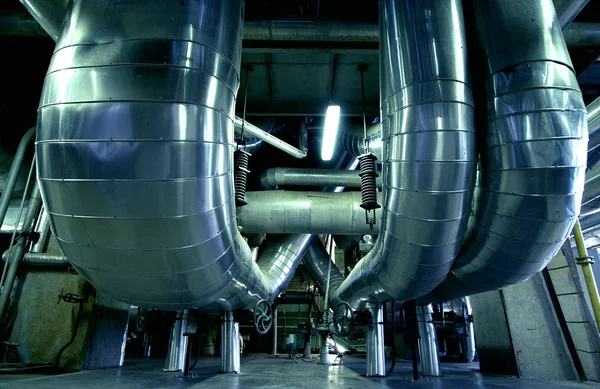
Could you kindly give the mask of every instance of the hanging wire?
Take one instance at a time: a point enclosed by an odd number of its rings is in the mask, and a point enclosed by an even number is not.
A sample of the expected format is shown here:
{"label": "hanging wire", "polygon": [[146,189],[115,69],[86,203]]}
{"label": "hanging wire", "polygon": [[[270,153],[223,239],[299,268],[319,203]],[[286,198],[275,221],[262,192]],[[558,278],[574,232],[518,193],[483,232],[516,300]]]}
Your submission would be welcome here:
{"label": "hanging wire", "polygon": [[4,264],[2,275],[0,281],[0,292],[4,287],[4,283],[6,276],[7,271],[9,264],[13,259],[12,257],[13,253],[13,249],[19,224],[23,213],[25,199],[28,191],[35,163],[35,152],[34,154],[29,171],[24,192],[21,201],[18,215],[13,232],[12,234],[8,252],[8,257]]}
{"label": "hanging wire", "polygon": [[242,125],[240,139],[237,144],[237,148],[239,149],[240,144],[242,145],[244,150],[246,149],[246,143],[244,139],[244,133],[246,121],[247,99],[248,94],[249,76],[249,68],[245,66],[246,74],[246,79],[244,95],[243,114],[242,119]]}
{"label": "hanging wire", "polygon": [[368,66],[362,63],[359,67],[361,82],[362,107],[363,118],[364,140],[364,152],[366,155],[369,151],[369,142],[367,136],[366,112],[365,104],[364,81],[364,72]]}

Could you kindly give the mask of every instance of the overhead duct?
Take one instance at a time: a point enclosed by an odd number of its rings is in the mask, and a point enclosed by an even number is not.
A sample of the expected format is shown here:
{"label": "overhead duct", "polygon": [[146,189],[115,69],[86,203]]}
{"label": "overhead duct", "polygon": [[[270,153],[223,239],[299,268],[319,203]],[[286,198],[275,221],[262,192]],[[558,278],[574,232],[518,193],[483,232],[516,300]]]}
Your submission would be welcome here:
{"label": "overhead duct", "polygon": [[487,111],[486,150],[482,152],[481,167],[476,195],[472,233],[447,280],[433,294],[447,299],[496,289],[526,280],[546,266],[569,235],[580,209],[586,161],[587,141],[587,113],[551,0],[520,1],[516,0],[478,0],[473,3],[477,37],[487,61]]}
{"label": "overhead duct", "polygon": [[[267,258],[261,257],[258,264],[253,262],[250,250],[239,233],[235,217],[233,170],[234,103],[239,84],[243,12],[242,1],[130,2],[86,1],[74,1],[59,37],[44,84],[39,111],[37,140],[38,176],[53,230],[63,251],[80,274],[99,290],[125,302],[139,306],[173,310],[189,307],[202,307],[230,310],[240,307],[251,308],[261,299],[273,299],[298,264],[310,239],[309,235],[284,238]],[[275,268],[286,269],[280,274]]]}
{"label": "overhead duct", "polygon": [[466,44],[461,1],[456,0],[420,1],[386,0],[380,2],[380,79],[382,102],[383,171],[382,176],[384,199],[381,215],[378,219],[381,231],[375,247],[367,256],[361,259],[339,288],[333,291],[333,298],[349,302],[353,307],[365,301],[382,300],[404,300],[417,297],[432,290],[446,277],[462,244],[471,204],[476,164],[473,100],[467,72]]}

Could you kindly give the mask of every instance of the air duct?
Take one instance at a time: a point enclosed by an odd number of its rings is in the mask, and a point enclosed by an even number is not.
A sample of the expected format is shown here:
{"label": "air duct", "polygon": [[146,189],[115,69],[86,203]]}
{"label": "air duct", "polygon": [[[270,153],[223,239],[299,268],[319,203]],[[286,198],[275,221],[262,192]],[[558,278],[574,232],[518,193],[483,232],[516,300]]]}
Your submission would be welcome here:
{"label": "air duct", "polygon": [[[271,189],[280,186],[305,186],[328,187],[360,188],[360,171],[354,170],[330,169],[298,168],[278,167],[269,169],[261,174],[261,186],[267,189]],[[381,180],[377,178],[376,183],[378,188],[381,188]]]}
{"label": "air duct", "polygon": [[[331,263],[332,261],[324,246],[319,239],[314,239],[309,246],[304,257],[303,262],[311,275],[316,282],[319,289],[324,295],[327,288],[327,283],[328,281],[330,290],[335,290],[341,285],[344,280],[343,276],[335,264]],[[342,301],[335,298],[330,294],[329,298],[330,307],[334,308]]]}
{"label": "air duct", "polygon": [[455,0],[419,1],[385,0],[380,2],[380,79],[382,102],[383,175],[384,205],[378,220],[381,232],[373,250],[359,262],[338,289],[333,291],[333,297],[357,306],[359,302],[379,300],[404,300],[414,298],[430,291],[444,279],[450,270],[463,240],[471,203],[476,164],[473,100],[467,73],[466,45],[461,1]]}
{"label": "air duct", "polygon": [[435,291],[434,296],[448,299],[496,289],[526,280],[544,268],[564,242],[572,229],[580,208],[583,189],[587,146],[587,115],[570,59],[551,0],[539,0],[523,2],[518,0],[476,0],[474,9],[477,37],[487,60],[488,81],[487,130],[476,197],[472,233],[447,280]]}
{"label": "air duct", "polygon": [[[273,299],[300,260],[311,237],[290,237],[279,243],[272,257],[253,262],[250,250],[239,233],[235,217],[233,173],[234,130],[234,103],[239,84],[243,12],[242,1],[195,0],[183,2],[110,2],[74,1],[61,31],[45,81],[39,111],[37,140],[38,176],[53,230],[63,251],[80,274],[101,291],[130,304],[172,310],[195,307],[231,310],[239,307],[252,308],[261,299]],[[275,267],[286,269],[285,277],[278,273],[260,271]]]}
{"label": "air duct", "polygon": [[[362,122],[352,122],[342,131],[343,135],[343,140],[347,152],[350,153],[353,157],[357,157],[365,153],[365,145],[364,126]],[[369,152],[373,153],[378,158],[377,161],[381,163],[382,155],[382,149],[381,126],[380,122],[375,124],[371,124],[367,126],[367,138],[369,145]]]}

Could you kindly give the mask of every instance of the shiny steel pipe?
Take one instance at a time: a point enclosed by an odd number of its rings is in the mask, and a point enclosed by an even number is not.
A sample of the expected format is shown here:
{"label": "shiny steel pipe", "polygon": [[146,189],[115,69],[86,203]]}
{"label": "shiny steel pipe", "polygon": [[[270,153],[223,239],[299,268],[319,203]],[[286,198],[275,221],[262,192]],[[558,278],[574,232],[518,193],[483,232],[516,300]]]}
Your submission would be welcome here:
{"label": "shiny steel pipe", "polygon": [[[12,252],[9,259],[8,270],[0,294],[0,317],[4,317],[5,312],[8,305],[19,266],[22,260],[26,250],[26,243],[30,240],[21,237],[12,248]],[[28,231],[32,228],[37,214],[41,205],[41,199],[39,190],[37,185],[34,184],[27,211],[23,220],[23,230]],[[1,334],[3,337],[4,333]]]}
{"label": "shiny steel pipe", "polygon": [[516,0],[476,0],[474,4],[474,15],[478,39],[487,60],[488,75],[487,86],[488,101],[486,151],[482,153],[481,168],[475,202],[472,235],[466,244],[449,277],[434,293],[438,297],[449,299],[496,289],[526,280],[544,268],[556,253],[571,231],[580,208],[585,174],[587,143],[587,113],[551,0],[520,1]]}
{"label": "shiny steel pipe", "polygon": [[600,212],[600,167],[597,167],[585,173],[585,182],[580,213],[580,217],[584,219],[593,214]]}
{"label": "shiny steel pipe", "polygon": [[36,127],[32,127],[24,134],[20,141],[12,163],[7,178],[6,183],[0,197],[0,226],[2,226],[4,222],[15,186],[18,180],[20,171],[27,148],[34,137],[36,131]]}
{"label": "shiny steel pipe", "polygon": [[417,323],[419,338],[419,350],[421,365],[421,371],[424,376],[434,376],[436,377],[441,376],[439,362],[437,338],[432,316],[433,308],[431,304],[423,306],[421,305],[416,305]]}
{"label": "shiny steel pipe", "polygon": [[385,361],[384,333],[383,328],[383,302],[366,302],[366,309],[371,313],[371,321],[366,328],[366,376],[371,377],[382,377],[386,376]]}
{"label": "shiny steel pipe", "polygon": [[[360,180],[359,171],[355,170],[327,169],[303,168],[297,168],[279,167],[269,169],[261,174],[261,186],[267,189],[271,189],[280,186],[302,186],[333,187],[360,188]],[[381,189],[381,180],[377,177],[377,186]]]}
{"label": "shiny steel pipe", "polygon": [[19,0],[23,5],[39,24],[54,41],[58,39],[65,16],[72,0]]}
{"label": "shiny steel pipe", "polygon": [[184,371],[184,367],[188,344],[188,337],[184,335],[187,329],[188,310],[178,311],[172,327],[169,342],[169,346],[164,369],[165,372],[171,372]]}
{"label": "shiny steel pipe", "polygon": [[587,4],[590,0],[554,0],[554,5],[556,8],[556,13],[560,27],[563,31],[575,18],[583,9]]}
{"label": "shiny steel pipe", "polygon": [[[251,252],[238,230],[235,217],[233,170],[235,96],[239,86],[242,31],[242,1],[191,0],[183,3],[154,1],[118,3],[91,0],[74,2],[57,43],[45,81],[39,110],[37,151],[39,180],[54,232],[63,251],[80,274],[102,292],[133,305],[171,310],[192,307],[219,310],[254,307],[259,300],[270,298],[272,284],[252,259]],[[300,260],[304,249],[299,246],[296,261]]]}
{"label": "shiny steel pipe", "polygon": [[470,363],[474,360],[476,352],[476,348],[474,328],[474,324],[472,318],[473,313],[471,304],[469,296],[461,298],[462,304],[462,316],[465,320],[466,342],[466,362]]}
{"label": "shiny steel pipe", "polygon": [[259,139],[296,158],[301,159],[306,157],[307,153],[306,149],[303,150],[296,148],[254,125],[236,116],[234,120],[235,126],[241,128],[244,124],[244,131],[253,136]]}
{"label": "shiny steel pipe", "polygon": [[417,297],[432,290],[447,276],[462,243],[470,210],[476,165],[473,100],[467,72],[466,44],[461,0],[415,1],[385,0],[380,3],[380,79],[382,104],[383,174],[383,207],[376,221],[381,230],[375,248],[358,263],[339,288],[333,292],[335,297],[356,306],[360,301],[401,301]]}
{"label": "shiny steel pipe", "polygon": [[358,42],[375,43],[379,41],[379,32],[376,24],[329,21],[325,22],[319,21],[268,20],[260,20],[256,21],[246,21],[244,25],[244,40],[292,41],[329,42]]}
{"label": "shiny steel pipe", "polygon": [[[365,210],[360,208],[361,198],[360,192],[346,192],[336,193],[289,191],[279,190],[277,191],[269,191],[247,192],[245,197],[249,204],[238,211],[238,221],[244,233],[304,234],[362,235],[379,233],[381,224],[375,224],[372,230],[365,220]],[[377,201],[382,201],[380,195]]]}
{"label": "shiny steel pipe", "polygon": [[[327,287],[328,280],[330,290],[334,290],[338,288],[344,280],[344,278],[342,274],[335,264],[331,263],[331,259],[320,239],[314,239],[309,246],[304,257],[303,262],[309,272],[315,281],[320,291],[324,294]],[[330,307],[334,308],[342,301],[335,298],[330,294],[329,303]]]}
{"label": "shiny steel pipe", "polygon": [[[600,144],[600,98],[597,98],[586,107],[588,122],[589,141],[588,146],[588,152],[587,169],[595,169],[600,161],[600,151],[596,150]],[[586,183],[585,190],[588,191],[587,173],[586,176]]]}
{"label": "shiny steel pipe", "polygon": [[[54,267],[66,267],[70,266],[70,262],[68,260],[66,256],[46,254],[47,253],[28,252],[23,255],[22,264],[26,266]],[[10,257],[8,251],[3,253],[2,258],[3,261],[10,261]]]}
{"label": "shiny steel pipe", "polygon": [[596,48],[600,46],[600,23],[571,23],[562,31],[567,45],[570,49],[585,48]]}
{"label": "shiny steel pipe", "polygon": [[233,373],[238,374],[240,371],[240,352],[239,329],[239,323],[235,322],[232,312],[224,312],[223,321],[221,325],[221,373]]}
{"label": "shiny steel pipe", "polygon": [[[356,158],[365,152],[365,144],[364,129],[362,121],[360,123],[356,122],[351,122],[342,132],[346,151]],[[369,143],[369,152],[373,153],[378,158],[377,162],[381,164],[382,154],[381,123],[376,124],[369,124],[367,127],[367,139]]]}

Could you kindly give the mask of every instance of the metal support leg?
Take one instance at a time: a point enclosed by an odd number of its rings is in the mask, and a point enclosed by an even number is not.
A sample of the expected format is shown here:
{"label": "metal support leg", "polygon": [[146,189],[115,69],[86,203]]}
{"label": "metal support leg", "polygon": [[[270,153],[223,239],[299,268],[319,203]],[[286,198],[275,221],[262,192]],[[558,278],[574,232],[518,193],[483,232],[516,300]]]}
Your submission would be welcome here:
{"label": "metal support leg", "polygon": [[272,354],[277,354],[278,331],[278,311],[276,307],[273,310],[273,326],[272,330],[273,334],[273,345]]}
{"label": "metal support leg", "polygon": [[366,305],[371,314],[371,324],[366,328],[367,370],[366,375],[369,377],[382,377],[386,375],[385,364],[384,333],[383,330],[383,304],[380,302],[373,302]]}
{"label": "metal support leg", "polygon": [[331,364],[329,360],[329,350],[328,337],[326,333],[321,333],[321,343],[319,359],[318,364],[332,365]]}
{"label": "metal support leg", "polygon": [[414,380],[420,380],[417,358],[417,326],[416,305],[415,300],[409,300],[404,303],[405,318],[407,327],[409,334],[409,341],[412,359],[413,377]]}
{"label": "metal support leg", "polygon": [[188,310],[177,311],[177,316],[173,325],[169,342],[169,347],[166,361],[164,371],[169,372],[184,371],[186,357],[188,345],[188,337],[184,335],[186,333],[187,327]]}
{"label": "metal support leg", "polygon": [[419,348],[422,374],[426,376],[441,376],[440,372],[438,352],[437,338],[435,329],[432,320],[433,307],[430,303],[429,305],[416,307],[417,317],[417,323],[419,334]]}
{"label": "metal support leg", "polygon": [[224,312],[223,321],[221,328],[221,373],[234,373],[236,374],[240,372],[240,353],[239,330],[239,324],[234,321],[233,314],[232,312]]}

